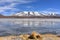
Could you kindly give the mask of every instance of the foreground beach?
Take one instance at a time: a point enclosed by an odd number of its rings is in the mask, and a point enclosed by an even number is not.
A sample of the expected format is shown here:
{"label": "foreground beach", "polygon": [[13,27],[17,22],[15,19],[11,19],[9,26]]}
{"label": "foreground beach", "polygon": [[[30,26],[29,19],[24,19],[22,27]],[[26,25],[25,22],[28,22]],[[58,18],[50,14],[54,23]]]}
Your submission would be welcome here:
{"label": "foreground beach", "polygon": [[60,37],[56,36],[58,35],[48,34],[41,34],[34,32],[33,31],[30,35],[28,34],[24,34],[17,36],[10,36],[0,37],[0,40],[60,40]]}

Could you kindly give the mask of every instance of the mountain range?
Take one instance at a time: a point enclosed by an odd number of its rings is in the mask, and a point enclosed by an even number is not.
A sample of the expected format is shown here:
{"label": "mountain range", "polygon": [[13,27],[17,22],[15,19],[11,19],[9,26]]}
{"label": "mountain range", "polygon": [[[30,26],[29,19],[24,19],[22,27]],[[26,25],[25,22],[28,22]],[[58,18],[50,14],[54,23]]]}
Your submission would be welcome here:
{"label": "mountain range", "polygon": [[58,14],[54,12],[48,12],[47,14],[40,12],[35,12],[37,11],[33,12],[29,11],[30,12],[26,11],[21,12],[17,13],[16,13],[9,16],[5,16],[1,14],[0,13],[0,18],[60,18],[60,14]]}
{"label": "mountain range", "polygon": [[10,15],[13,16],[57,16],[60,15],[54,12],[43,13],[41,12],[31,12],[23,11],[25,12],[21,12],[14,14]]}

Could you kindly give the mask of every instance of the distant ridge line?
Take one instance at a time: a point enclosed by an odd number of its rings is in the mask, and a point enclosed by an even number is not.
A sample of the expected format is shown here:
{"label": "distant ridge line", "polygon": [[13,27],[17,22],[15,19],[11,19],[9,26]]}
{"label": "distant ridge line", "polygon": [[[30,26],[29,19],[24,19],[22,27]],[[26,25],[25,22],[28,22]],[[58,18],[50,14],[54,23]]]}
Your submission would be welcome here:
{"label": "distant ridge line", "polygon": [[60,18],[60,16],[0,16],[0,18]]}

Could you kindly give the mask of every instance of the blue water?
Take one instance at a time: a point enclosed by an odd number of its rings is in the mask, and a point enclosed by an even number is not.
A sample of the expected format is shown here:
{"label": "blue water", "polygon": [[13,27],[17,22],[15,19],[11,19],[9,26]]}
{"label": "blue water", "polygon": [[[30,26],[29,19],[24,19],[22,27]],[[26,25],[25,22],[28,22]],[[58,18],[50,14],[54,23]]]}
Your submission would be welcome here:
{"label": "blue water", "polygon": [[24,34],[28,33],[29,34],[33,31],[35,31],[43,34],[48,33],[50,33],[60,35],[60,19],[0,19],[0,36],[15,35]]}

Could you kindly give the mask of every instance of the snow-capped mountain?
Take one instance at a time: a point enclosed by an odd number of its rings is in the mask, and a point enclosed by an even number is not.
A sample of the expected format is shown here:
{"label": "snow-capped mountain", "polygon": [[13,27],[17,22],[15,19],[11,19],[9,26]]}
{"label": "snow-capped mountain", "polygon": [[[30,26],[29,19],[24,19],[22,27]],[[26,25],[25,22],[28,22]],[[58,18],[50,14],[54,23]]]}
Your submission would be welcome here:
{"label": "snow-capped mountain", "polygon": [[35,12],[37,11],[33,12],[23,11],[24,12],[20,12],[12,15],[13,16],[57,16],[58,13],[56,12]]}
{"label": "snow-capped mountain", "polygon": [[57,16],[57,14],[60,15],[59,12],[55,12],[47,11],[42,11],[41,13],[46,16]]}
{"label": "snow-capped mountain", "polygon": [[14,16],[38,16],[42,15],[38,12],[31,12],[23,11],[25,12],[21,12],[14,14],[12,15]]}

